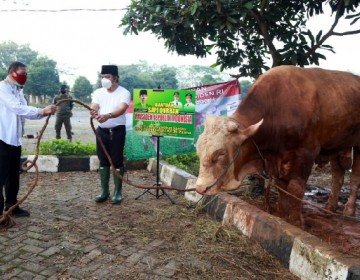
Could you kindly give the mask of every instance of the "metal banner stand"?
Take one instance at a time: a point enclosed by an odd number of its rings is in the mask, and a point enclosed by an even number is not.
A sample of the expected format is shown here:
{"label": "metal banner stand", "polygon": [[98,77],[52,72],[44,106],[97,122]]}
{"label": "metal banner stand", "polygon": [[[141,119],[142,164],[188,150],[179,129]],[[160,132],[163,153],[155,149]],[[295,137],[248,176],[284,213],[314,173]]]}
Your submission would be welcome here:
{"label": "metal banner stand", "polygon": [[[160,197],[164,195],[170,200],[172,204],[176,204],[166,192],[165,190],[159,188],[161,185],[159,173],[160,171],[159,165],[160,155],[160,137],[162,137],[163,136],[159,136],[156,135],[151,137],[156,137],[157,143],[157,150],[156,152],[157,156],[156,161],[157,159],[156,174],[156,183],[152,186],[156,186],[158,187],[156,190],[155,194],[150,191],[152,190],[148,189],[146,190],[141,194],[134,199],[136,200],[142,196],[146,193],[148,193],[154,196],[158,199]],[[161,190],[161,194],[159,193]]]}

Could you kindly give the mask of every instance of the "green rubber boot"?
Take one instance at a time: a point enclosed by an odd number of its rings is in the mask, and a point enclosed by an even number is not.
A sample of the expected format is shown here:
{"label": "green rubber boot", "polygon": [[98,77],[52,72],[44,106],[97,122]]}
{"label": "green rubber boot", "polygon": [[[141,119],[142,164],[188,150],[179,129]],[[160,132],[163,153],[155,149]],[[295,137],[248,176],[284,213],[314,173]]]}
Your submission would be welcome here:
{"label": "green rubber boot", "polygon": [[[114,190],[114,194],[112,198],[112,204],[119,204],[121,203],[123,199],[122,192],[122,179],[117,176],[114,173],[113,175],[114,183],[115,186]],[[124,168],[119,168],[121,169],[116,169],[120,174],[122,177],[125,171]]]}
{"label": "green rubber boot", "polygon": [[99,171],[101,182],[101,189],[102,191],[100,195],[96,196],[95,201],[99,203],[102,202],[106,201],[109,196],[109,187],[110,171],[110,167],[99,166]]}

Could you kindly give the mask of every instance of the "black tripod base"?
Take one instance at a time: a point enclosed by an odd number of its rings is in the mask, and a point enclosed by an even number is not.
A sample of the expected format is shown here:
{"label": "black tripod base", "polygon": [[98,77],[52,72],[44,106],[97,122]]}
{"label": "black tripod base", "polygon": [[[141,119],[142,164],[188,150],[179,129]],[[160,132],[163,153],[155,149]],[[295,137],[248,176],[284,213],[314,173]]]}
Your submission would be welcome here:
{"label": "black tripod base", "polygon": [[[142,196],[146,193],[148,193],[154,196],[158,199],[160,197],[164,195],[170,200],[172,204],[176,204],[175,203],[167,193],[162,189],[159,187],[161,186],[159,172],[160,171],[159,166],[160,148],[160,136],[153,135],[155,136],[152,136],[157,138],[157,150],[156,148],[157,156],[157,160],[156,179],[156,183],[152,186],[154,186],[158,187],[154,190],[156,190],[155,194],[150,191],[150,189],[145,190],[144,192],[134,199],[136,200]],[[161,190],[161,194],[159,193]]]}
{"label": "black tripod base", "polygon": [[[148,193],[156,197],[157,199],[164,195],[170,200],[172,204],[176,204],[175,203],[172,199],[166,192],[165,190],[161,189],[160,189],[161,184],[156,184],[152,185],[155,186],[159,187],[157,190],[156,188],[155,194],[151,192],[151,190],[150,189],[146,190],[141,194],[135,198],[135,200],[139,199],[142,196],[147,193]],[[161,195],[160,193],[161,191]]]}

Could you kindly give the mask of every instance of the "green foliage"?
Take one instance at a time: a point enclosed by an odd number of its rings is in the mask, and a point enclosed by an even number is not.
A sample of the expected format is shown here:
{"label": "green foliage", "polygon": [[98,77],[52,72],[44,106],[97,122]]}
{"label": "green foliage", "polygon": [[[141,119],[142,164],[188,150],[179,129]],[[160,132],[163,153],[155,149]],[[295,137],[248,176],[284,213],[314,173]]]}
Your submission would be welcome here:
{"label": "green foliage", "polygon": [[23,155],[32,155],[33,153],[33,152],[26,149],[27,148],[22,147],[21,154],[21,155],[25,156]]}
{"label": "green foliage", "polygon": [[66,140],[60,139],[56,139],[54,140],[41,142],[39,148],[39,154],[42,155],[52,155],[65,156],[76,155],[80,156],[89,155],[95,155],[96,153],[96,147],[95,143],[91,143],[83,144],[78,141],[74,142],[70,142]]}
{"label": "green foliage", "polygon": [[21,45],[16,44],[15,42],[10,41],[6,42],[0,43],[0,72],[1,74],[5,72],[7,76],[7,71],[10,64],[15,61],[19,61],[23,63],[28,66],[31,62],[33,60],[37,58],[38,54],[38,52],[32,50],[29,46],[29,44]]}
{"label": "green foliage", "polygon": [[[131,130],[126,132],[126,138],[125,153],[128,160],[136,160],[152,158],[157,156],[154,144],[158,139],[147,136],[142,137],[142,136],[137,134],[134,130]],[[160,137],[160,151],[162,156],[168,156],[178,154],[183,154],[194,153],[195,149],[193,140],[178,139],[174,138],[166,137]],[[195,141],[199,135],[196,134],[195,133]]]}
{"label": "green foliage", "polygon": [[199,84],[206,85],[215,83],[219,83],[227,81],[230,79],[230,75],[221,72],[217,69],[209,67],[196,65],[189,65],[187,66],[183,66],[177,70],[176,78],[179,82],[179,88],[183,89],[186,88],[198,86]]}
{"label": "green foliage", "polygon": [[119,66],[120,84],[126,88],[131,92],[136,88],[156,88],[160,85],[161,88],[177,88],[176,69],[177,68],[165,66],[154,66],[150,67],[147,63],[140,64],[124,65]]}
{"label": "green foliage", "polygon": [[[190,66],[184,66],[177,68],[164,65],[150,65],[143,61],[139,64],[125,65],[119,65],[120,85],[126,88],[132,93],[135,88],[158,88],[159,85],[163,89],[181,89],[196,86],[200,83],[205,84],[217,83],[227,81],[229,80],[230,76],[210,67],[194,65]],[[95,86],[95,89],[101,87],[100,78],[99,78]]]}
{"label": "green foliage", "polygon": [[247,80],[244,80],[240,81],[241,93],[243,99],[246,95],[248,91],[252,84],[251,81]]}
{"label": "green foliage", "polygon": [[198,176],[199,172],[199,159],[195,151],[194,153],[186,154],[176,155],[165,157],[164,158],[165,161],[195,176]]}
{"label": "green foliage", "polygon": [[15,61],[19,61],[25,64],[25,65],[29,65],[32,60],[36,59],[38,53],[34,51],[30,48],[28,44],[23,45],[19,45],[14,42],[10,41],[0,43],[0,80],[3,80],[7,75],[8,68],[11,63]]}
{"label": "green foliage", "polygon": [[[326,58],[320,51],[328,51],[333,52],[333,48],[323,43],[332,36],[359,34],[360,30],[339,33],[334,31],[341,19],[348,20],[353,24],[360,18],[360,14],[355,12],[359,8],[360,0],[321,1],[307,0],[281,0],[263,1],[251,0],[247,1],[239,0],[207,1],[194,0],[190,1],[155,0],[133,0],[121,21],[120,25],[125,27],[124,34],[144,32],[150,31],[159,39],[163,39],[169,51],[182,55],[195,55],[199,57],[204,57],[214,51],[217,55],[217,59],[213,66],[220,66],[220,69],[239,67],[239,74],[244,77],[256,77],[263,72],[269,69],[267,64],[270,57],[272,61],[272,67],[289,64],[303,66],[314,64],[319,66],[319,61]],[[314,35],[306,26],[308,18],[323,14],[326,7],[331,9],[336,15],[331,26],[322,26],[328,33],[321,31]]]}
{"label": "green foliage", "polygon": [[90,82],[87,78],[83,76],[79,76],[75,81],[71,92],[72,92],[75,98],[78,99],[83,102],[89,102],[91,101],[91,97],[90,96],[93,91],[93,88]]}
{"label": "green foliage", "polygon": [[[120,80],[119,79],[120,85],[124,87],[132,93],[133,89],[140,88],[158,88],[159,84],[164,89],[178,88],[178,82],[176,78],[176,68],[162,65],[155,65],[149,66],[146,62],[142,61],[140,64],[122,65],[118,65]],[[96,89],[101,87],[101,80],[100,75],[94,87]]]}
{"label": "green foliage", "polygon": [[213,84],[217,83],[217,81],[212,75],[206,74],[201,80],[201,84],[206,85]]}
{"label": "green foliage", "polygon": [[0,69],[0,80],[2,80],[6,78],[8,73],[7,72],[6,70]]}
{"label": "green foliage", "polygon": [[160,69],[153,72],[153,79],[157,86],[163,89],[174,89],[178,88],[178,82],[176,76],[176,68],[172,67],[170,67],[162,66]]}
{"label": "green foliage", "polygon": [[56,68],[57,63],[53,60],[46,57],[40,57],[40,58],[32,60],[28,68],[28,74],[29,72],[28,80],[26,84],[26,94],[39,95],[37,96],[43,95],[44,97],[49,96],[53,97],[59,92],[60,82],[58,70]]}
{"label": "green foliage", "polygon": [[7,75],[7,70],[10,64],[15,61],[19,61],[27,65],[28,69],[28,78],[25,89],[25,94],[30,95],[36,95],[38,96],[43,95],[45,100],[49,96],[51,97],[57,94],[60,86],[59,78],[59,74],[56,68],[57,62],[46,57],[42,57],[38,58],[38,53],[30,48],[28,44],[22,45],[18,45],[12,41],[0,43],[0,79],[4,79]]}

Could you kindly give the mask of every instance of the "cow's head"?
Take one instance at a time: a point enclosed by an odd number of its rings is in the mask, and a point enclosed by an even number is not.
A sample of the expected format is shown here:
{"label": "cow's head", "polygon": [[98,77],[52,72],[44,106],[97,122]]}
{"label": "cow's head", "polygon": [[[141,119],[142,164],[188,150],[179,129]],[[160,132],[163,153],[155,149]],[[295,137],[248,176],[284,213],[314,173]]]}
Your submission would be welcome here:
{"label": "cow's head", "polygon": [[263,120],[244,129],[240,128],[239,124],[234,120],[227,118],[215,116],[207,116],[205,123],[204,131],[199,137],[197,144],[197,151],[200,161],[199,175],[196,184],[196,191],[201,194],[208,195],[213,195],[221,191],[229,191],[238,188],[244,176],[239,176],[239,174],[234,174],[234,163],[241,152],[241,146],[244,141],[256,133]]}

